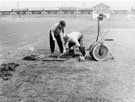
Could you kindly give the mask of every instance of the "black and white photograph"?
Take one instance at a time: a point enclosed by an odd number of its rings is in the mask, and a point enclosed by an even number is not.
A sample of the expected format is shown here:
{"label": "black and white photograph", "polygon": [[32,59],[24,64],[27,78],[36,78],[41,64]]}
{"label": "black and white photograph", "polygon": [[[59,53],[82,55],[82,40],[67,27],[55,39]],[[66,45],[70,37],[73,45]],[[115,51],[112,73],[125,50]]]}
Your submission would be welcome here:
{"label": "black and white photograph", "polygon": [[0,0],[0,102],[135,102],[135,30],[135,0]]}

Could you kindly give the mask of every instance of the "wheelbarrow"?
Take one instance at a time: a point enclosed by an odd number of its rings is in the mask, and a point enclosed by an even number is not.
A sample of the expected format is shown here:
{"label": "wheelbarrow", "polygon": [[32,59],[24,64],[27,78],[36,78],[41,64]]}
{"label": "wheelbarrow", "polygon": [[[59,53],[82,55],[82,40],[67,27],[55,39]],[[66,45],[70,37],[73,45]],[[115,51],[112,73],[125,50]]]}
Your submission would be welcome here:
{"label": "wheelbarrow", "polygon": [[[99,14],[98,18],[97,16],[98,26],[98,31],[96,39],[96,41],[91,45],[90,46],[88,50],[89,52],[89,54],[94,60],[99,61],[107,60],[109,58],[115,59],[114,58],[110,52],[110,51],[108,47],[105,43],[105,41],[113,41],[113,39],[104,39],[104,36],[112,29],[110,28],[103,36],[101,33],[100,21],[103,20],[103,16],[105,16],[103,14]],[[109,57],[110,54],[111,57]]]}

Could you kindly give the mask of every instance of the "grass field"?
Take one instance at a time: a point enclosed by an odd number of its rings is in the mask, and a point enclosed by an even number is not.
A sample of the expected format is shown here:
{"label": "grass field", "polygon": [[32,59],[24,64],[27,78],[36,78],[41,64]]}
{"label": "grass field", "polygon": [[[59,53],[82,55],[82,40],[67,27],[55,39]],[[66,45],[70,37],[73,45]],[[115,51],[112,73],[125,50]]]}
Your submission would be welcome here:
{"label": "grass field", "polygon": [[[135,102],[135,67],[135,54],[134,56],[135,48],[135,20],[107,20],[101,21],[101,29],[104,34],[112,25],[112,28],[105,38],[111,38],[115,40],[112,42],[106,42],[111,52],[115,59],[114,60],[110,59],[106,61],[95,61],[90,58],[83,62],[79,62],[77,58],[72,58],[66,61],[62,62],[54,62],[32,61],[25,61],[21,59],[24,55],[34,54],[43,54],[47,55],[50,53],[49,48],[49,30],[54,23],[59,21],[60,18],[43,18],[37,19],[38,18],[25,19],[15,18],[17,19],[3,20],[0,21],[0,35],[1,61],[5,62],[9,62],[13,61],[20,64],[20,65],[14,73],[11,79],[6,81],[0,80],[0,102]],[[75,31],[81,31],[84,35],[84,44],[87,49],[96,39],[97,31],[97,21],[93,21],[88,18],[61,18],[67,22],[66,33],[69,33]],[[35,47],[35,52],[29,50],[30,47]],[[57,51],[58,48],[56,46],[56,53]]]}

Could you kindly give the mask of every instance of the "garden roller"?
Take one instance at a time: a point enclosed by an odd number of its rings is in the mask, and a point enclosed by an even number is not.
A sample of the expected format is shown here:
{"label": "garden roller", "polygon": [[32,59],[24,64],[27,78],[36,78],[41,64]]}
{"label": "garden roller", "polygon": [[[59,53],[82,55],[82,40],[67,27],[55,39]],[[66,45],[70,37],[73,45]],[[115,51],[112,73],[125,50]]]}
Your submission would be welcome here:
{"label": "garden roller", "polygon": [[114,58],[110,52],[109,48],[108,47],[104,42],[105,41],[113,41],[113,39],[104,39],[104,36],[112,29],[110,28],[103,36],[101,33],[100,21],[103,20],[104,15],[103,14],[99,14],[98,18],[97,16],[98,26],[98,31],[96,41],[91,45],[90,46],[88,50],[89,51],[89,55],[95,60],[98,61],[102,61],[108,59],[109,54],[113,60]]}

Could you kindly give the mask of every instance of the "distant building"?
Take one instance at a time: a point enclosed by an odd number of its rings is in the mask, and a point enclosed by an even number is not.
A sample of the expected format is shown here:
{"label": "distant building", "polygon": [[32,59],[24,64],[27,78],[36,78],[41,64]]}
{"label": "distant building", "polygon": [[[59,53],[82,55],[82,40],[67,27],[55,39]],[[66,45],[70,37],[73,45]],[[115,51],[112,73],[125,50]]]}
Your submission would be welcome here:
{"label": "distant building", "polygon": [[93,12],[92,8],[78,8],[78,12],[81,14],[91,14]]}
{"label": "distant building", "polygon": [[9,8],[4,8],[2,9],[1,7],[0,11],[0,15],[8,15],[12,14],[12,10]]}
{"label": "distant building", "polygon": [[131,13],[135,14],[135,7],[131,7]]}
{"label": "distant building", "polygon": [[17,14],[22,15],[20,14],[25,14],[29,11],[28,10],[27,8],[14,8],[16,9],[12,9],[12,14]]}
{"label": "distant building", "polygon": [[41,13],[45,10],[42,8],[29,8],[28,10],[28,14],[43,14]]}
{"label": "distant building", "polygon": [[131,10],[132,13],[135,14],[135,10]]}
{"label": "distant building", "polygon": [[63,12],[65,14],[74,14],[77,10],[77,8],[75,7],[61,7],[60,10],[60,12]]}
{"label": "distant building", "polygon": [[96,5],[93,7],[93,19],[97,19],[97,18],[99,14],[103,14],[104,16],[104,18],[109,19],[110,17],[110,7],[108,5],[101,3]]}
{"label": "distant building", "polygon": [[44,8],[44,13],[49,14],[58,14],[60,10],[58,9],[60,8]]}
{"label": "distant building", "polygon": [[129,12],[129,10],[125,9],[126,10],[122,9],[115,9],[114,8],[113,13],[118,14],[128,14]]}

